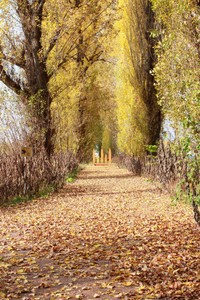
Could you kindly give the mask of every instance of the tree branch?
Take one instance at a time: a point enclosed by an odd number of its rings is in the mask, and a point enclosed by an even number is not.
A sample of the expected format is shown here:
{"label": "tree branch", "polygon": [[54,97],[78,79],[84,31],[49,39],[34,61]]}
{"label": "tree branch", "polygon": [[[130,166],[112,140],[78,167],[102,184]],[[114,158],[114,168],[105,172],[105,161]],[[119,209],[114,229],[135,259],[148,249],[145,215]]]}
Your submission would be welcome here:
{"label": "tree branch", "polygon": [[44,63],[47,59],[48,55],[54,47],[60,35],[61,31],[61,29],[59,29],[55,34],[55,35],[51,40],[48,48],[44,56],[43,61]]}
{"label": "tree branch", "polygon": [[10,63],[23,69],[25,68],[25,61],[23,59],[24,53],[23,51],[21,55],[22,57],[23,58],[18,58],[9,56],[4,53],[3,50],[2,46],[0,44],[0,55],[1,59],[3,59],[5,61]]}
{"label": "tree branch", "polygon": [[[112,1],[103,9],[91,20],[90,20],[88,24],[83,28],[82,33],[86,32],[96,21],[113,3],[115,1]],[[77,48],[79,36],[76,36],[74,40],[73,45],[71,45],[69,49],[67,51],[67,55],[68,55],[74,50]],[[71,36],[74,36],[76,34],[77,28],[75,28],[75,29],[70,36],[66,41],[63,46],[61,50],[61,51],[65,49],[66,45],[68,45],[70,41]],[[67,59],[63,59],[63,61],[59,63],[59,65],[57,66],[61,67],[65,62],[66,64]],[[91,39],[91,36],[90,36],[83,42],[85,42],[90,39]],[[96,34],[95,32],[93,36],[97,35]]]}
{"label": "tree branch", "polygon": [[31,5],[28,0],[17,0],[17,10],[18,14],[23,13],[23,14],[28,12],[30,15],[32,12]]}
{"label": "tree branch", "polygon": [[37,10],[38,13],[41,14],[43,9],[44,3],[45,5],[45,0],[40,0],[37,2],[39,2]]}
{"label": "tree branch", "polygon": [[19,95],[22,89],[21,89],[20,85],[13,80],[5,71],[2,65],[0,65],[0,81],[4,83],[7,87],[14,91],[15,93]]}

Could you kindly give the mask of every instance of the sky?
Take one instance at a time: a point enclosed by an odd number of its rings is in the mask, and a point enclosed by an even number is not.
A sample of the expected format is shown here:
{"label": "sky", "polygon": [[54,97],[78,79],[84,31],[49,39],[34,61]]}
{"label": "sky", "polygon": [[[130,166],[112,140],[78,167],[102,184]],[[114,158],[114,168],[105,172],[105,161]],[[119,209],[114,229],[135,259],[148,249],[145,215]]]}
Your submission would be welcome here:
{"label": "sky", "polygon": [[0,82],[0,142],[4,141],[9,142],[11,142],[22,137],[24,124],[23,109],[22,105],[20,105],[16,96],[13,92],[8,90],[5,86],[5,85]]}

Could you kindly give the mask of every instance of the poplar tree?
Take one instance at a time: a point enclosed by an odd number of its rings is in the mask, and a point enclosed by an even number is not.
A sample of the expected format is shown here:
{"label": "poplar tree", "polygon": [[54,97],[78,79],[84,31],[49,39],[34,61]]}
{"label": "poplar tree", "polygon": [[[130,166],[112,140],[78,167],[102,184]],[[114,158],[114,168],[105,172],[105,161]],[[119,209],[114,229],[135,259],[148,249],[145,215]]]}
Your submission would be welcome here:
{"label": "poplar tree", "polygon": [[128,18],[128,25],[126,31],[128,46],[127,53],[130,59],[129,74],[130,82],[134,89],[138,98],[142,101],[145,106],[147,111],[146,122],[148,129],[146,144],[155,144],[159,141],[162,119],[161,114],[161,110],[157,102],[154,76],[151,74],[156,61],[154,45],[155,47],[155,41],[151,35],[155,28],[155,20],[154,13],[151,7],[151,2],[148,0],[128,0],[126,7]]}

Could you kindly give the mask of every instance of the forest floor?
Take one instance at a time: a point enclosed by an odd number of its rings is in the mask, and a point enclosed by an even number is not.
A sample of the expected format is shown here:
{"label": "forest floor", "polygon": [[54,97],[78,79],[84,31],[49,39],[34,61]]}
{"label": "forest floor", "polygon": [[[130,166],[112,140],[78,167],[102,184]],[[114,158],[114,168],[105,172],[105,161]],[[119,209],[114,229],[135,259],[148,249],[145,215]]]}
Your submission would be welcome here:
{"label": "forest floor", "polygon": [[199,229],[194,220],[191,207],[185,204],[172,205],[172,201],[167,193],[163,193],[158,184],[152,182],[145,178],[134,176],[126,170],[115,166],[107,167],[101,167],[87,166],[78,176],[77,180],[73,183],[68,183],[59,193],[55,193],[47,198],[39,199],[0,209],[0,299],[22,299],[26,300],[81,299],[134,299],[183,299],[196,300],[200,299],[200,255],[199,248],[200,244]]}

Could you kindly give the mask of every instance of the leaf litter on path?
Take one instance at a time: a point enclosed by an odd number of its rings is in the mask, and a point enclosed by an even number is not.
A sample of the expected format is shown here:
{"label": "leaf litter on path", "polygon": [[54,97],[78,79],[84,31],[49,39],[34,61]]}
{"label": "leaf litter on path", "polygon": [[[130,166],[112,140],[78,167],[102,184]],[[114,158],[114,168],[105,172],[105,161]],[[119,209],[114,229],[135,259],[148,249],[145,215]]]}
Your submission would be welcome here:
{"label": "leaf litter on path", "polygon": [[163,193],[156,183],[152,183],[141,177],[135,177],[128,171],[115,166],[109,167],[101,167],[87,166],[79,175],[75,183],[69,183],[58,193],[53,195],[47,199],[37,199],[29,203],[21,204],[14,207],[2,208],[0,220],[1,229],[0,236],[0,299],[45,299],[53,300],[58,299],[180,299],[196,300],[200,298],[200,282],[199,229],[193,219],[191,207],[181,204],[172,207],[169,195]]}

